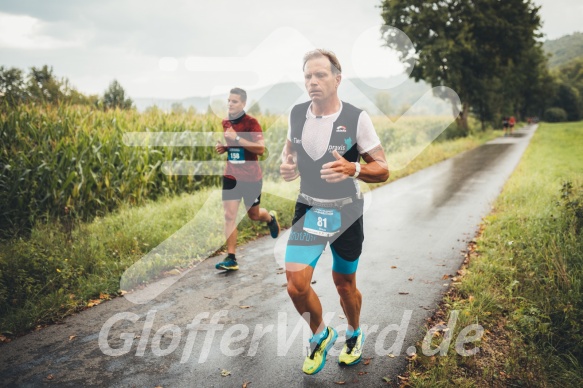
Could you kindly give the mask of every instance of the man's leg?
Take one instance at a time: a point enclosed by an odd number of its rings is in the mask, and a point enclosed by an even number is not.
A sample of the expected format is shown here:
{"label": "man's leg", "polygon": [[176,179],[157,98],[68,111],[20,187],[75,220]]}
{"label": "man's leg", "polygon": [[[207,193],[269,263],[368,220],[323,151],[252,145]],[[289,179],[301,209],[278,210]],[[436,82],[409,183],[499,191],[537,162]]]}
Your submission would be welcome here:
{"label": "man's leg", "polygon": [[311,282],[314,269],[311,265],[296,263],[286,263],[286,275],[288,283],[287,287],[288,293],[297,310],[300,314],[309,313],[308,323],[313,333],[317,333],[324,329],[322,317],[322,307],[319,298],[311,286]]}
{"label": "man's leg", "polygon": [[[311,286],[311,281],[313,273],[314,267],[307,264],[286,262],[286,273],[288,281],[288,292],[297,310],[308,322],[313,334],[309,341],[309,350],[302,367],[302,371],[309,375],[316,374],[325,366],[327,354],[329,350],[334,344],[337,338],[337,333],[335,329],[331,327],[325,327],[322,318],[322,307],[319,298]],[[309,313],[307,317],[303,314]]]}
{"label": "man's leg", "polygon": [[252,221],[261,221],[266,222],[272,237],[277,238],[280,232],[280,227],[277,218],[277,213],[274,211],[269,212],[264,208],[260,208],[261,197],[262,181],[257,182],[249,182],[251,183],[242,182],[241,185],[243,192],[244,201],[248,216]]}
{"label": "man's leg", "polygon": [[360,325],[359,321],[362,302],[362,296],[356,285],[356,273],[350,274],[344,274],[333,271],[332,273],[334,282],[340,297],[340,303],[348,322],[349,328],[353,330],[358,329]]}
{"label": "man's leg", "polygon": [[300,203],[296,203],[296,208],[285,256],[286,276],[288,281],[287,289],[296,309],[307,321],[313,334],[309,341],[309,350],[302,367],[304,373],[311,375],[319,372],[325,365],[327,353],[337,339],[337,331],[330,327],[325,327],[322,317],[322,308],[319,298],[311,286],[311,282],[315,266],[324,249],[326,241],[308,233],[303,230],[303,220],[307,207]]}
{"label": "man's leg", "polygon": [[264,208],[260,208],[257,204],[257,206],[252,206],[247,210],[247,214],[250,219],[254,221],[258,221],[269,222],[273,219],[272,218],[268,211]]}
{"label": "man's leg", "polygon": [[348,327],[346,333],[346,342],[339,356],[338,363],[346,365],[353,365],[359,363],[362,359],[362,354],[365,338],[365,333],[360,330],[360,316],[362,301],[362,296],[356,285],[356,273],[359,262],[359,258],[362,252],[363,232],[363,222],[361,214],[356,221],[352,222],[353,217],[360,213],[355,214],[349,213],[346,221],[351,223],[347,230],[344,231],[340,237],[331,244],[331,248],[333,259],[333,264],[332,269],[333,279],[340,297],[340,303],[347,319],[348,323]]}
{"label": "man's leg", "polygon": [[356,273],[348,274],[337,272],[333,270],[333,279],[340,297],[340,302],[348,322],[348,327],[346,333],[346,341],[340,354],[338,360],[339,364],[350,365],[358,364],[362,359],[362,355],[365,338],[365,333],[361,331],[359,321],[362,302],[362,296],[356,286]]}
{"label": "man's leg", "polygon": [[224,230],[227,243],[227,252],[234,255],[236,251],[237,233],[237,228],[236,221],[237,213],[240,202],[240,200],[224,200],[223,203],[224,210],[225,226]]}

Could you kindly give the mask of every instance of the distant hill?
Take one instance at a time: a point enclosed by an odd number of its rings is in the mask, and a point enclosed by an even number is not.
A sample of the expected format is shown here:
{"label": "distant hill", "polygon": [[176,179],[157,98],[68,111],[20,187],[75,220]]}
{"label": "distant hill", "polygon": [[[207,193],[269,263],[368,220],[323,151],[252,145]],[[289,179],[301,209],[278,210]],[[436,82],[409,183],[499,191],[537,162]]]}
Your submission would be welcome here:
{"label": "distant hill", "polygon": [[[381,113],[376,106],[377,93],[388,93],[392,114],[398,114],[403,110],[417,102],[421,96],[430,90],[430,86],[423,81],[417,82],[404,76],[397,80],[401,83],[396,86],[390,87],[397,83],[395,79],[381,78],[351,79],[344,79],[339,90],[340,97],[358,107],[365,110],[374,115]],[[281,114],[286,113],[295,104],[309,99],[302,85],[291,82],[287,82],[248,91],[248,109],[252,101],[257,101],[262,112]],[[181,103],[184,108],[194,107],[200,112],[206,112],[211,99],[207,97],[192,97],[184,99],[135,98],[134,103],[139,111],[144,111],[147,107],[155,105],[164,110],[170,110],[172,103]],[[438,114],[444,111],[446,104],[437,98],[422,103],[414,109],[416,114]],[[227,95],[222,96],[213,96],[213,100],[219,99],[226,102]]]}
{"label": "distant hill", "polygon": [[578,57],[583,57],[583,33],[577,32],[570,35],[567,35],[554,40],[548,40],[543,43],[543,48],[546,53],[552,54],[549,60],[549,68],[557,67],[565,64]]}

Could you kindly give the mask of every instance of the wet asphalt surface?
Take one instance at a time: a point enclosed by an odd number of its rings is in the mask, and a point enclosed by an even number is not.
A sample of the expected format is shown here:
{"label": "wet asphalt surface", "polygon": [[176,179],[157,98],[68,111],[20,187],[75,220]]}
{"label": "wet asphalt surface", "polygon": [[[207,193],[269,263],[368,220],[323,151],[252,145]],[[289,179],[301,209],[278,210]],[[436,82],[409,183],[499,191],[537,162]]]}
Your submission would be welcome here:
{"label": "wet asphalt surface", "polygon": [[329,354],[325,368],[315,376],[306,376],[301,371],[307,340],[307,327],[295,310],[286,292],[282,261],[287,232],[275,241],[269,237],[260,238],[239,250],[241,270],[225,274],[214,269],[217,258],[204,261],[150,303],[138,305],[120,297],[68,318],[61,324],[53,325],[0,346],[0,386],[25,386],[198,387],[241,387],[247,381],[249,387],[306,387],[337,386],[337,382],[365,387],[386,386],[385,375],[397,385],[397,375],[405,371],[407,351],[426,335],[425,320],[431,316],[451,280],[443,280],[444,275],[454,274],[463,262],[463,252],[477,231],[481,218],[489,213],[492,204],[526,148],[535,129],[533,125],[518,131],[513,138],[499,138],[482,146],[373,191],[367,197],[368,210],[365,214],[365,241],[357,275],[358,286],[363,296],[361,324],[367,334],[363,357],[371,359],[354,366],[342,367],[335,362],[342,345],[346,324],[331,277],[331,255],[328,248],[316,267],[313,286],[320,298],[329,324],[340,330],[339,340]]}

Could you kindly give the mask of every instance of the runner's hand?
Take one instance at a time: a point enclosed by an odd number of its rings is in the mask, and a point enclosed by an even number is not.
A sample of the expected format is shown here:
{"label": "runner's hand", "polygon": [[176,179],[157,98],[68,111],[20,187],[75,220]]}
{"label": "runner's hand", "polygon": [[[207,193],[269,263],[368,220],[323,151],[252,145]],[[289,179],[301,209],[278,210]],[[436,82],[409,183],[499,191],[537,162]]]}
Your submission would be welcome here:
{"label": "runner's hand", "polygon": [[295,179],[299,176],[299,174],[297,170],[297,164],[294,162],[293,157],[290,153],[287,157],[286,161],[280,165],[280,173],[284,180],[289,182]]}
{"label": "runner's hand", "polygon": [[225,131],[224,136],[227,140],[235,141],[235,139],[237,135],[236,131],[231,127]]}
{"label": "runner's hand", "polygon": [[342,181],[354,175],[356,168],[353,163],[350,162],[345,159],[334,149],[333,155],[336,159],[335,161],[327,163],[322,166],[321,173],[321,179],[325,180],[330,183],[334,183]]}
{"label": "runner's hand", "polygon": [[217,141],[216,145],[215,146],[215,150],[220,154],[222,154],[226,152],[227,151],[227,147],[224,145],[219,142],[221,141]]}

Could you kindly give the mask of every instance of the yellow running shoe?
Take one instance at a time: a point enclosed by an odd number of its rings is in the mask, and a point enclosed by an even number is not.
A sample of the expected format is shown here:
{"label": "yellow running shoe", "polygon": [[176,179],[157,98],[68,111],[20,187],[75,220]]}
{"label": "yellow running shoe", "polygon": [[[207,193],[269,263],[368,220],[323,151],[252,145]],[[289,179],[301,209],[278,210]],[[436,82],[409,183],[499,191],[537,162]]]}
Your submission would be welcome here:
{"label": "yellow running shoe", "polygon": [[365,339],[365,335],[362,330],[358,336],[354,336],[347,340],[339,356],[339,364],[349,365],[353,365],[359,363],[362,358],[362,350],[364,343]]}
{"label": "yellow running shoe", "polygon": [[303,372],[309,375],[315,374],[319,372],[324,366],[326,361],[326,356],[328,351],[334,344],[338,336],[336,331],[331,327],[327,327],[328,335],[324,338],[315,346],[310,355],[306,357],[302,368]]}

